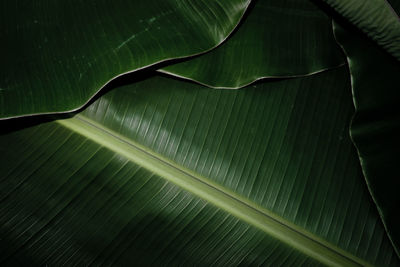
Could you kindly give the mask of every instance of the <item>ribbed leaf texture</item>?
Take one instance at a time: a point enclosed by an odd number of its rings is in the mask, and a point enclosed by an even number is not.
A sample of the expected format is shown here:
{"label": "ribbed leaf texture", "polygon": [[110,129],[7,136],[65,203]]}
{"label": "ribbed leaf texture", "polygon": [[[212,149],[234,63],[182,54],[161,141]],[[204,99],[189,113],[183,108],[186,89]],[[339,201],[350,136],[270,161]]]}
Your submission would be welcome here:
{"label": "ribbed leaf texture", "polygon": [[1,164],[3,199],[1,212],[4,259],[11,263],[28,259],[41,264],[102,263],[124,265],[140,262],[144,264],[161,263],[173,265],[190,263],[232,265],[311,265],[315,263],[309,256],[325,264],[360,265],[375,264],[389,266],[398,264],[397,257],[387,237],[363,179],[356,154],[348,135],[348,123],[353,111],[346,69],[342,68],[310,77],[262,83],[237,91],[224,91],[205,88],[191,83],[156,77],[112,90],[95,102],[75,118],[53,122],[4,135],[1,139],[2,155],[8,154]]}
{"label": "ribbed leaf texture", "polygon": [[288,77],[308,75],[328,69],[336,67],[345,63],[345,59],[335,41],[331,29],[331,19],[309,0],[266,1],[258,0],[253,2],[241,24],[228,40],[220,46],[210,52],[199,57],[189,59],[181,63],[170,65],[160,70],[161,72],[193,80],[212,87],[233,88],[242,87],[262,78],[275,77]]}
{"label": "ribbed leaf texture", "polygon": [[0,35],[2,46],[2,65],[0,73],[0,118],[5,118],[33,114],[71,111],[81,107],[109,81],[122,73],[134,71],[165,60],[202,53],[218,45],[233,31],[245,12],[250,0],[215,1],[197,0],[167,0],[133,1],[117,0],[112,2],[106,1],[64,1],[60,2],[13,0],[5,0],[0,3]]}
{"label": "ribbed leaf texture", "polygon": [[[249,0],[216,1],[178,0],[57,2],[6,0],[0,3],[0,39],[3,51],[0,84],[0,266],[7,266],[395,266],[399,266],[400,222],[397,215],[399,181],[396,168],[400,129],[398,81],[400,39],[399,1],[326,0],[322,1],[290,0],[275,1]],[[233,88],[241,90],[220,90],[216,88]]]}

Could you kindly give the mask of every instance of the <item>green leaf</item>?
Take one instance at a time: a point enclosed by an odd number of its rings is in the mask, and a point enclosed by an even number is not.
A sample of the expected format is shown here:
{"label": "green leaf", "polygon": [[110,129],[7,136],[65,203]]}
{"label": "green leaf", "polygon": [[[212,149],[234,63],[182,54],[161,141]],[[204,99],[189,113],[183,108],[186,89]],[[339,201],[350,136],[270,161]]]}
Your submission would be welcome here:
{"label": "green leaf", "polygon": [[[50,123],[7,136],[7,140],[16,143],[16,153],[10,153],[9,160],[21,163],[19,153],[28,153],[32,150],[38,156],[32,155],[30,162],[42,166],[36,170],[29,168],[25,163],[9,165],[18,168],[12,169],[7,181],[2,181],[2,189],[9,188],[2,196],[1,215],[2,238],[0,242],[2,246],[1,263],[12,266],[19,265],[40,266],[46,264],[57,266],[62,265],[79,265],[146,266],[209,265],[214,264],[234,266],[239,264],[259,266],[265,264],[318,266],[318,263],[308,257],[268,236],[260,230],[234,217],[224,210],[215,207],[138,165],[121,155],[55,123]],[[20,141],[24,142],[27,146],[17,145]],[[37,142],[28,142],[28,136]],[[86,126],[89,132],[91,126]],[[107,141],[109,136],[105,135]]]}
{"label": "green leaf", "polygon": [[124,73],[134,71],[165,60],[202,53],[220,44],[234,29],[242,17],[250,1],[246,0],[213,1],[199,0],[180,1],[168,0],[131,1],[116,0],[111,3],[103,1],[90,2],[86,1],[60,2],[13,0],[4,0],[0,5],[0,38],[2,45],[2,65],[0,73],[0,118],[5,118],[35,114],[71,111],[81,107],[110,80]]}
{"label": "green leaf", "polygon": [[333,37],[331,26],[331,19],[312,3],[306,0],[285,0],[283,1],[256,1],[241,24],[228,40],[220,46],[208,53],[181,63],[168,66],[160,70],[161,72],[193,80],[205,85],[220,88],[236,88],[245,86],[259,79],[271,77],[289,77],[307,75],[338,66],[344,64],[345,60]]}
{"label": "green leaf", "polygon": [[[334,9],[338,13],[368,36],[384,49],[398,60],[400,60],[400,18],[394,11],[390,4],[385,0],[322,0]],[[394,0],[393,2],[398,5]]]}
{"label": "green leaf", "polygon": [[118,88],[107,93],[74,118],[53,122],[7,134],[0,138],[1,154],[8,156],[0,164],[2,199],[0,214],[3,251],[10,263],[25,259],[42,264],[56,265],[77,263],[123,265],[212,265],[284,265],[307,266],[317,264],[310,257],[324,264],[345,266],[370,264],[393,266],[399,263],[363,180],[356,153],[348,136],[348,123],[353,111],[346,68],[307,77],[255,84],[243,90],[232,91],[209,89],[191,83],[156,77]]}
{"label": "green leaf", "polygon": [[351,136],[357,148],[367,183],[370,191],[375,201],[388,233],[399,255],[400,255],[400,218],[398,214],[398,208],[400,204],[400,197],[397,191],[400,186],[398,166],[400,143],[398,139],[400,135],[400,114],[398,110],[400,99],[398,76],[400,72],[400,62],[395,59],[356,31],[346,30],[338,24],[334,24],[335,34],[347,55],[352,79],[352,87],[354,102],[356,109],[351,128]]}

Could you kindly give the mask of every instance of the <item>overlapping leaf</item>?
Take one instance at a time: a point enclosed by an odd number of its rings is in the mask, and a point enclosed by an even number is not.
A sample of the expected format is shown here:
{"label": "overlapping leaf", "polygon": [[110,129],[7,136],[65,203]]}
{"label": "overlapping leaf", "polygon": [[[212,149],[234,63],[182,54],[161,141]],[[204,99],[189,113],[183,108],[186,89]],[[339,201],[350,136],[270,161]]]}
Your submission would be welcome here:
{"label": "overlapping leaf", "polygon": [[[346,70],[343,68],[309,77],[257,84],[240,91],[221,91],[160,77],[156,77],[119,88],[104,95],[76,118],[35,127],[1,136],[2,155],[8,155],[1,165],[3,196],[1,214],[3,239],[12,243],[6,254],[10,262],[23,258],[38,262],[56,264],[82,262],[126,265],[136,261],[139,254],[141,263],[189,264],[194,261],[206,264],[222,264],[311,265],[307,253],[326,263],[333,259],[344,264],[359,264],[396,265],[398,260],[386,235],[363,180],[357,156],[349,139],[347,125],[353,111]],[[175,181],[186,190],[179,189],[163,179]],[[260,221],[255,220],[252,210],[262,213]],[[126,152],[132,145],[139,148],[138,153]],[[268,224],[276,219],[287,233],[274,224]],[[203,192],[199,181],[211,187]],[[202,202],[185,190],[201,195]],[[298,250],[287,248],[281,241],[288,243]],[[297,236],[289,242],[285,236]],[[159,175],[150,174],[142,166]],[[229,207],[231,201],[237,204]],[[167,174],[172,170],[176,175]],[[239,221],[229,214],[239,217]]]}
{"label": "overlapping leaf", "polygon": [[397,60],[356,31],[347,31],[339,25],[335,23],[335,33],[338,39],[347,55],[352,79],[353,95],[356,111],[351,128],[351,135],[358,150],[365,177],[372,195],[377,205],[388,232],[399,255],[400,247],[400,218],[398,214],[398,207],[400,203],[400,197],[397,191],[400,185],[398,166],[400,143],[398,139],[400,135],[400,114],[398,110],[400,99],[399,87],[397,81],[400,70],[400,64]]}
{"label": "overlapping leaf", "polygon": [[344,58],[333,37],[330,18],[326,15],[310,1],[303,0],[265,1],[260,0],[255,2],[240,26],[225,43],[208,53],[181,63],[168,66],[159,71],[196,81],[213,87],[238,88],[265,77],[282,77],[307,75],[344,64]]}
{"label": "overlapping leaf", "polygon": [[[342,16],[367,35],[379,45],[398,60],[400,60],[400,18],[394,11],[391,5],[385,0],[370,0],[366,1],[362,0],[319,0],[326,3],[333,8]],[[393,5],[397,6],[399,5],[397,0],[393,0]]]}
{"label": "overlapping leaf", "polygon": [[[357,156],[348,137],[348,123],[353,112],[347,69],[339,69],[299,79],[274,80],[246,87],[242,92],[218,91],[158,76],[116,89],[103,96],[77,117],[8,133],[0,137],[1,163],[0,247],[2,264],[101,265],[194,265],[317,265],[318,261],[330,265],[399,265],[397,256],[386,234],[363,179]],[[73,110],[83,105],[107,82],[122,73],[139,69],[161,61],[206,52],[224,41],[241,19],[249,1],[148,1],[143,5],[132,2],[60,3],[31,2],[19,0],[2,2],[0,38],[3,44],[3,67],[0,76],[0,117],[5,118],[30,114]],[[326,1],[342,16],[363,31],[389,54],[382,51],[363,37],[351,36],[336,27],[337,37],[347,53],[351,72],[356,110],[351,130],[368,184],[391,239],[398,251],[400,237],[396,213],[397,197],[396,165],[400,119],[396,107],[399,98],[394,77],[399,72],[400,24],[398,17],[385,1]],[[267,76],[293,76],[306,75],[341,65],[343,60],[333,40],[328,18],[309,2],[285,0],[278,3],[256,1],[245,19],[229,41],[209,53],[160,70],[211,86],[236,88]],[[397,1],[392,7],[400,8]]]}
{"label": "overlapping leaf", "polygon": [[164,60],[196,54],[207,51],[220,43],[231,33],[242,17],[250,0],[211,1],[201,0],[171,0],[127,1],[119,0],[111,2],[105,1],[55,1],[51,2],[45,1],[7,0],[0,3],[0,33],[2,66],[0,73],[0,118],[4,118],[24,115],[75,110],[83,105],[107,82],[120,74],[142,68]]}

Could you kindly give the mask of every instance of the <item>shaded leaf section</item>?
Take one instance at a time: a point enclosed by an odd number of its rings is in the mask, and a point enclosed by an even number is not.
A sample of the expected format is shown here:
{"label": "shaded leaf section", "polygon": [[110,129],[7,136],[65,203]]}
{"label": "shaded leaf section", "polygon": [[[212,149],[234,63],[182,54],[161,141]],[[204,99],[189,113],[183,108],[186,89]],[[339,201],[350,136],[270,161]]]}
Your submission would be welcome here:
{"label": "shaded leaf section", "polygon": [[[334,9],[338,13],[364,33],[400,62],[400,19],[389,3],[385,0],[370,0],[366,1],[362,0],[319,0],[326,3]],[[396,9],[399,6],[398,1],[393,0],[393,5]]]}
{"label": "shaded leaf section", "polygon": [[399,172],[398,168],[400,143],[399,139],[400,133],[400,115],[399,108],[400,97],[398,77],[400,70],[399,62],[355,30],[346,30],[339,24],[335,23],[334,28],[337,39],[342,46],[347,55],[351,74],[354,103],[356,110],[351,127],[351,136],[357,148],[367,183],[370,191],[380,212],[384,224],[398,254],[400,250],[400,218],[398,214],[398,207],[400,203],[400,198],[397,191],[400,187]]}
{"label": "shaded leaf section", "polygon": [[228,41],[208,53],[181,63],[168,66],[159,71],[192,80],[213,87],[236,88],[245,86],[259,79],[267,77],[281,77],[306,75],[339,66],[345,62],[344,58],[333,37],[330,18],[309,1],[303,0],[286,0],[282,1],[254,1],[246,17]]}
{"label": "shaded leaf section", "polygon": [[6,118],[41,113],[62,112],[74,110],[82,106],[111,79],[120,74],[132,71],[169,59],[187,56],[204,52],[221,43],[233,30],[243,15],[250,0],[219,1],[193,0],[139,1],[130,1],[116,0],[111,4],[107,1],[79,1],[59,2],[15,0],[7,0],[0,3],[0,40],[2,44],[2,65],[0,73],[0,118]]}

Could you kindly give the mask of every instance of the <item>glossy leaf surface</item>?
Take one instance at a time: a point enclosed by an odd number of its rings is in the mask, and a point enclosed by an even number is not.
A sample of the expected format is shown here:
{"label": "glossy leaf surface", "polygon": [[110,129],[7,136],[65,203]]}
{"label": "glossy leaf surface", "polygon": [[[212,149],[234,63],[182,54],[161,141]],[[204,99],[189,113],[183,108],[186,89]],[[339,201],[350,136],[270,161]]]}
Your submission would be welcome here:
{"label": "glossy leaf surface", "polygon": [[181,63],[168,66],[159,71],[192,80],[212,87],[235,88],[241,87],[262,78],[269,77],[281,77],[306,75],[339,66],[345,62],[344,58],[334,39],[331,27],[331,19],[310,1],[302,0],[267,1],[260,0],[254,2],[247,15],[243,20],[241,24],[228,40],[220,46],[208,53]]}
{"label": "glossy leaf surface", "polygon": [[[396,255],[387,237],[363,180],[357,157],[348,136],[348,122],[353,111],[346,69],[340,69],[304,78],[262,83],[240,90],[230,91],[209,89],[186,82],[157,77],[118,88],[103,96],[77,117],[8,134],[1,137],[2,155],[8,155],[2,162],[2,189],[5,193],[1,211],[3,236],[15,244],[8,252],[12,260],[26,256],[35,258],[39,262],[70,263],[83,261],[127,264],[138,254],[145,263],[188,264],[192,261],[225,264],[305,265],[314,264],[306,255],[310,255],[327,264],[333,261],[342,265],[360,264],[364,266],[368,263],[389,266],[398,264]],[[265,253],[273,247],[281,253]],[[164,181],[177,183],[184,191]],[[202,201],[187,192],[199,195]],[[229,228],[231,222],[239,228]],[[284,244],[297,248],[292,250]]]}
{"label": "glossy leaf surface", "polygon": [[117,0],[112,2],[104,1],[45,1],[5,0],[0,3],[0,40],[2,44],[2,65],[0,73],[0,118],[42,113],[70,111],[81,107],[109,81],[120,74],[136,70],[168,59],[187,56],[204,52],[221,43],[233,30],[242,17],[250,0],[209,1],[203,0],[167,0],[131,1]]}
{"label": "glossy leaf surface", "polygon": [[398,139],[400,135],[400,114],[398,110],[400,99],[398,76],[400,72],[400,62],[360,34],[355,31],[347,31],[339,25],[335,23],[335,34],[347,55],[352,78],[353,95],[356,111],[351,128],[351,134],[358,151],[367,183],[377,205],[381,216],[398,254],[400,254],[400,218],[398,214],[398,208],[400,204],[400,197],[397,191],[400,186],[399,173],[398,168],[400,143]]}

